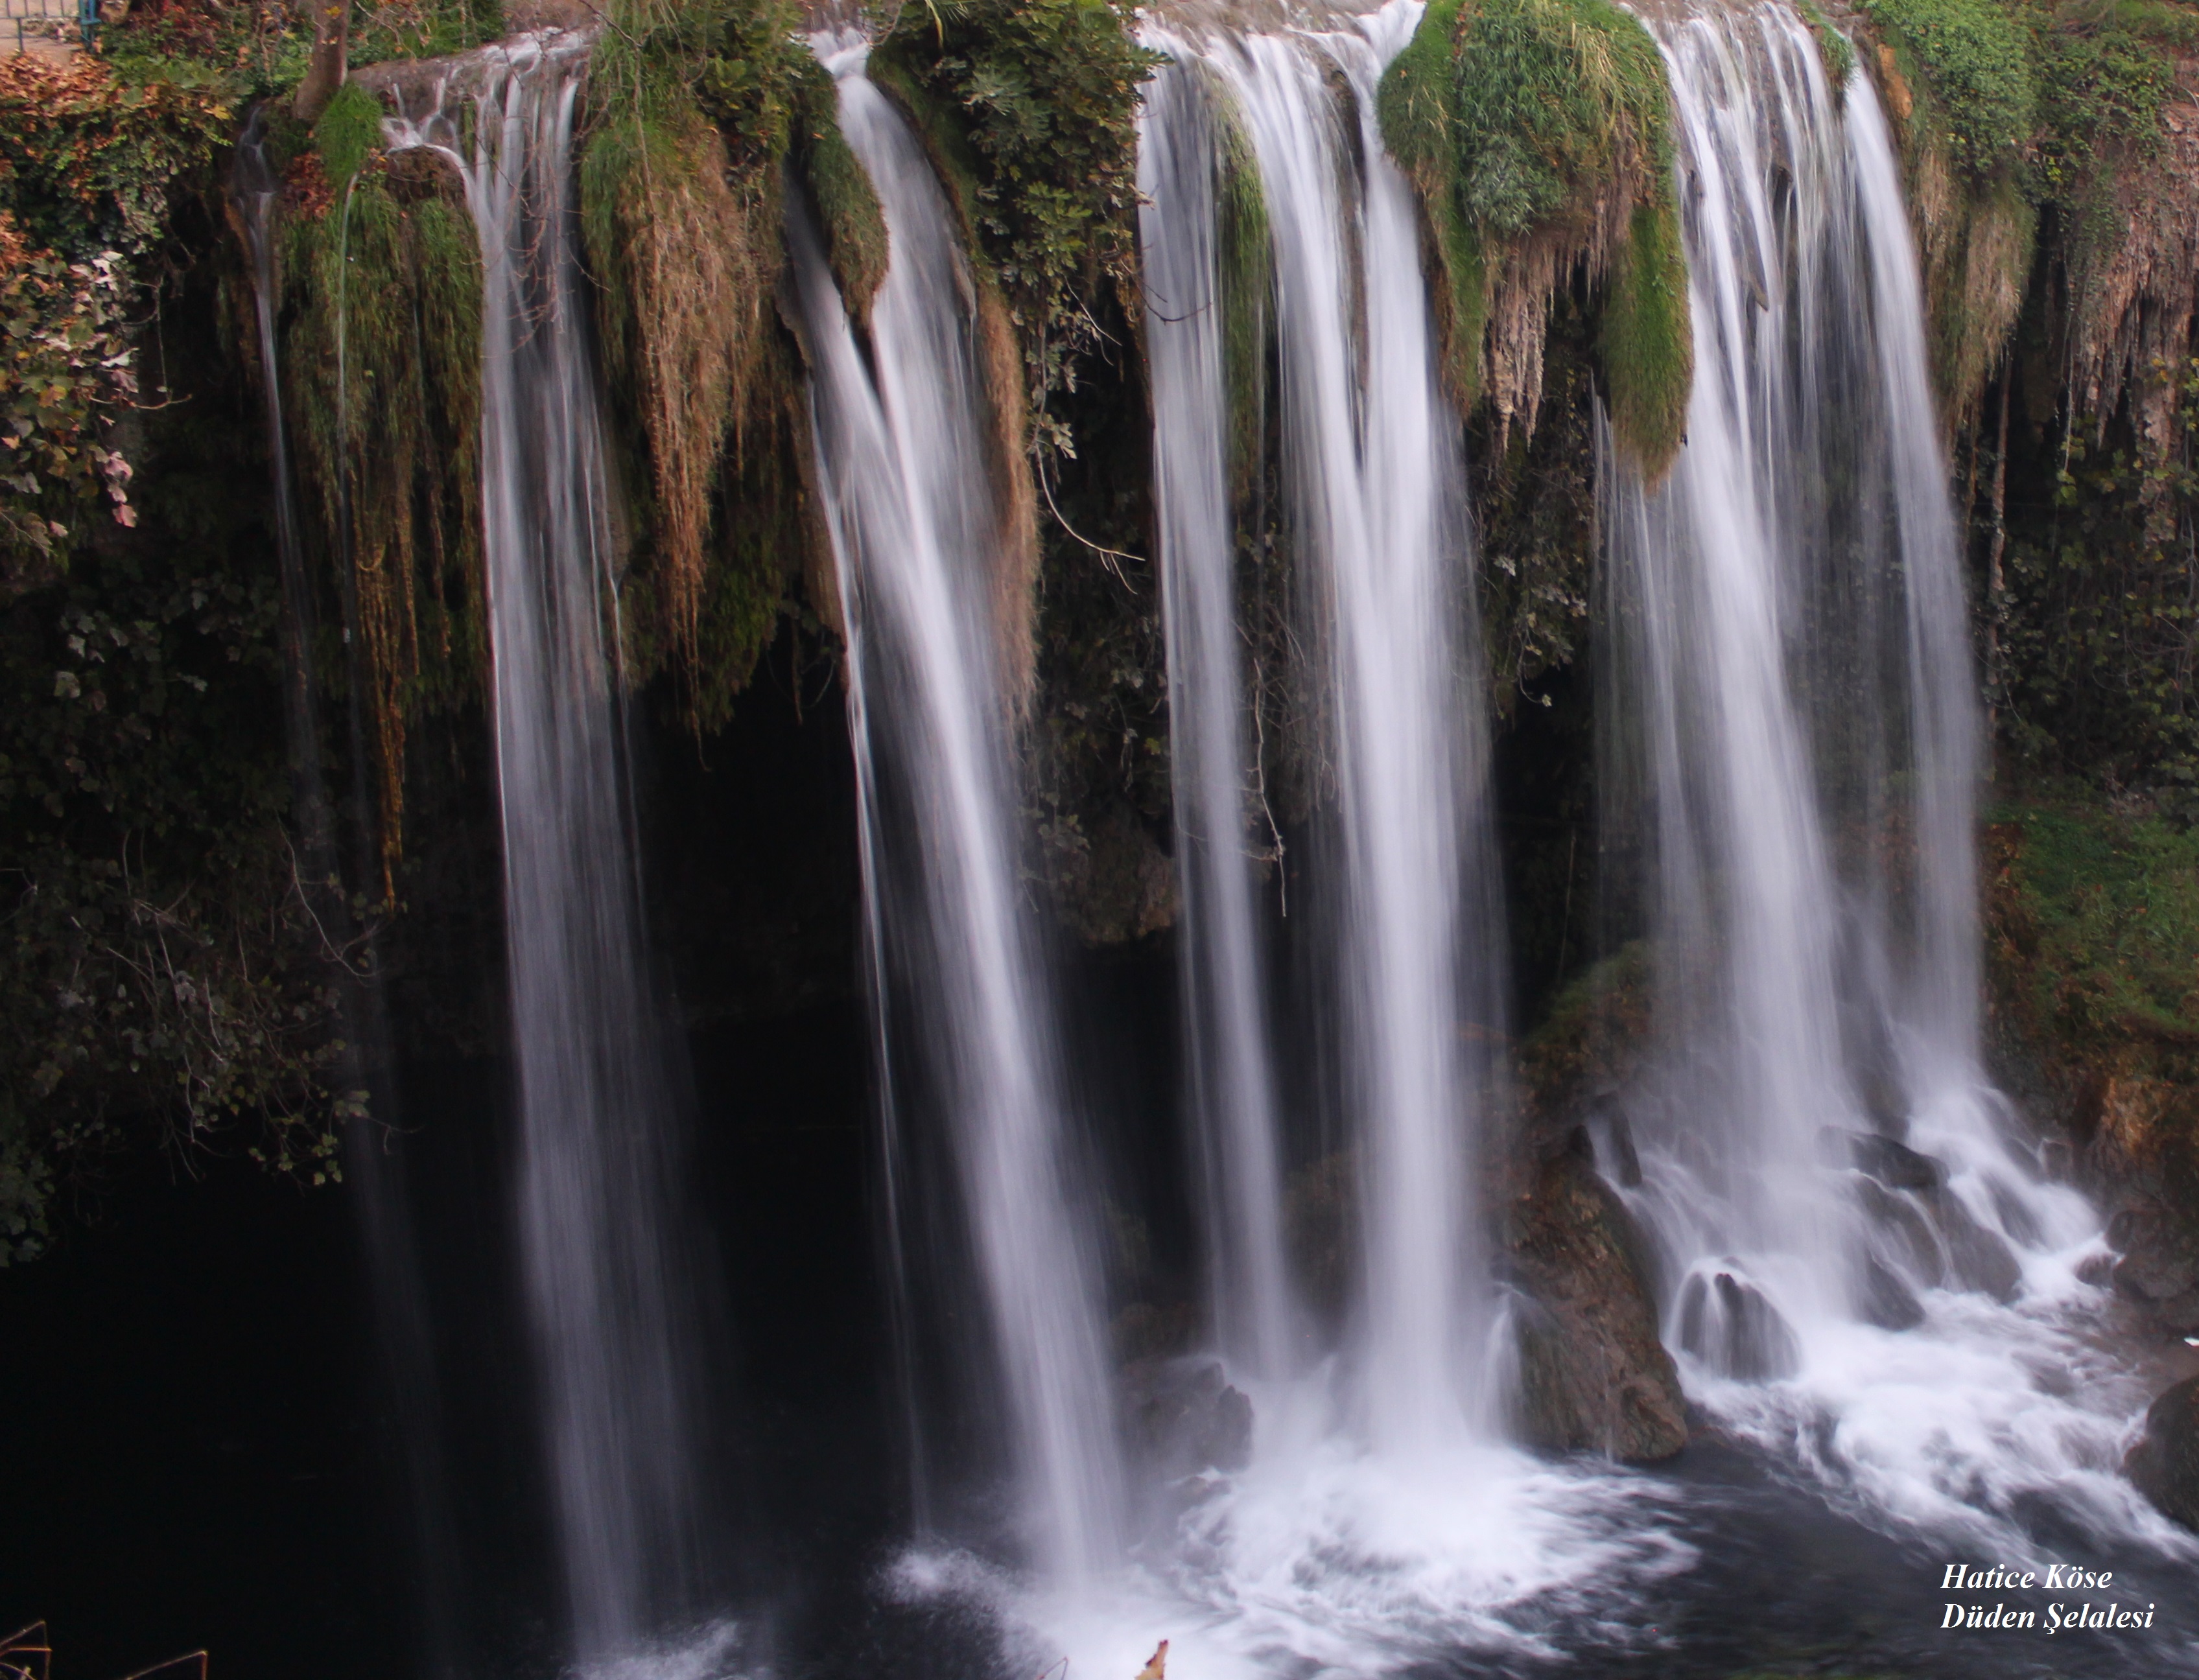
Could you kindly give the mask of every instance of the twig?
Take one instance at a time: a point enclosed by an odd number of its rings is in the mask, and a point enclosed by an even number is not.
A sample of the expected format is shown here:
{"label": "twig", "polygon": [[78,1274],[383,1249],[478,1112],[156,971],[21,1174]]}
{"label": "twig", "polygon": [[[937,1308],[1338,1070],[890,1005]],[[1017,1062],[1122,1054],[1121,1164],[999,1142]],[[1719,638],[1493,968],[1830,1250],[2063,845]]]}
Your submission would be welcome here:
{"label": "twig", "polygon": [[1050,510],[1062,529],[1074,540],[1100,556],[1105,567],[1126,590],[1134,595],[1138,592],[1120,568],[1119,562],[1127,561],[1143,565],[1151,563],[1141,557],[1091,541],[1070,526],[1055,503],[1043,457],[1040,456],[1038,470],[1035,475]]}
{"label": "twig", "polygon": [[123,1680],[145,1680],[149,1677],[190,1662],[197,1662],[200,1680],[206,1680],[209,1655],[207,1650],[201,1649],[174,1657],[125,1677]]}

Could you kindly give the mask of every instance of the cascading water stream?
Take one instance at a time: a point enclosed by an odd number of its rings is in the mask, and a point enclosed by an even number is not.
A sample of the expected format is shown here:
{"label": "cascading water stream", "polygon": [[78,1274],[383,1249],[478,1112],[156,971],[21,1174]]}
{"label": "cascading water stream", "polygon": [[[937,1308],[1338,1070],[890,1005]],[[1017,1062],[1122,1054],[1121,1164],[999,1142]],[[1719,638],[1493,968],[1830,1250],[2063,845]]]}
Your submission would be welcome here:
{"label": "cascading water stream", "polygon": [[[1253,35],[1210,57],[1245,117],[1274,231],[1283,460],[1298,549],[1316,584],[1333,700],[1333,756],[1340,833],[1326,913],[1333,944],[1344,1112],[1359,1153],[1363,1352],[1358,1374],[1369,1436],[1378,1450],[1401,1456],[1443,1450],[1484,1431],[1491,1419],[1479,1369],[1491,1311],[1472,1171],[1490,1089],[1484,1047],[1501,1033],[1502,925],[1491,872],[1461,429],[1439,389],[1412,190],[1384,150],[1374,120],[1376,78],[1418,22],[1418,7],[1397,4],[1318,40]],[[1338,110],[1324,63],[1349,79],[1354,108]]]}
{"label": "cascading water stream", "polygon": [[497,769],[503,827],[510,994],[520,1117],[519,1225],[575,1653],[585,1667],[624,1658],[697,1607],[703,1543],[691,1360],[702,1340],[691,1280],[700,1274],[681,1198],[681,1139],[645,959],[641,898],[623,767],[608,481],[578,251],[573,184],[573,118],[588,38],[551,32],[487,54],[470,96],[445,85],[425,112],[390,120],[392,144],[436,146],[460,166],[483,256],[482,479]]}
{"label": "cascading water stream", "polygon": [[1290,1368],[1297,1316],[1284,1257],[1280,1140],[1263,992],[1256,882],[1246,851],[1247,779],[1257,775],[1245,719],[1225,440],[1228,417],[1216,219],[1217,145],[1209,96],[1190,50],[1161,35],[1147,38],[1172,56],[1144,91],[1140,147],[1140,226],[1147,353],[1155,423],[1153,454],[1164,626],[1169,685],[1170,740],[1191,1110],[1199,1136],[1207,1199],[1215,1339],[1239,1368],[1255,1375],[1280,1376]]}
{"label": "cascading water stream", "polygon": [[828,48],[843,131],[878,190],[890,237],[890,266],[873,304],[864,354],[812,229],[800,214],[790,218],[797,287],[811,358],[816,443],[847,624],[852,727],[862,796],[866,893],[878,936],[874,991],[896,1063],[922,1085],[918,1110],[943,1123],[1001,1387],[1022,1530],[1044,1577],[1084,1578],[1117,1556],[1123,1508],[1089,1199],[1070,1195],[1071,1141],[1041,962],[1018,890],[1007,691],[1000,669],[994,580],[1008,536],[995,498],[971,284],[946,201],[913,135],[864,73],[864,48]]}
{"label": "cascading water stream", "polygon": [[[1309,604],[1300,633],[1333,725],[1323,744],[1336,808],[1304,870],[1333,1007],[1339,1132],[1356,1156],[1360,1240],[1356,1313],[1333,1356],[1241,1380],[1255,1408],[1250,1463],[1180,1484],[1173,1525],[1147,1533],[1122,1578],[1070,1601],[993,1590],[1005,1613],[1041,1630],[1033,1653],[1102,1673],[1143,1660],[1143,1630],[1169,1630],[1172,1662],[1216,1677],[1310,1671],[1383,1674],[1496,1651],[1502,1662],[1557,1654],[1549,1630],[1685,1563],[1691,1553],[1662,1530],[1651,1485],[1590,1466],[1550,1467],[1501,1442],[1499,1331],[1475,1177],[1481,1124],[1497,1095],[1489,1049],[1500,1033],[1502,927],[1495,889],[1461,422],[1440,392],[1414,201],[1373,125],[1376,78],[1419,22],[1420,7],[1397,1],[1333,27],[1237,37],[1146,31],[1172,60],[1150,89],[1143,126],[1144,243],[1173,715],[1181,825],[1193,848],[1184,870],[1190,983],[1243,986],[1253,996],[1204,1001],[1189,1022],[1216,1066],[1231,1054],[1227,1003],[1257,1028],[1259,976],[1219,899],[1251,895],[1240,843],[1249,759],[1234,656],[1231,513],[1222,475],[1226,399],[1215,341],[1217,147],[1226,123],[1248,140],[1273,239],[1274,353],[1288,545]],[[1273,1111],[1219,1107],[1202,1085],[1193,1121],[1236,1196],[1266,1198],[1281,1152]],[[1248,1245],[1257,1228],[1219,1197],[1213,1245]]]}
{"label": "cascading water stream", "polygon": [[2024,1501],[2044,1495],[2103,1536],[2161,1530],[2115,1470],[2133,1382],[2089,1343],[2074,1264],[2097,1240],[2097,1220],[2074,1191],[2044,1181],[2035,1149],[1981,1070],[1974,836],[1980,720],[1945,462],[1929,388],[1921,286],[1889,135],[1867,78],[1834,90],[1808,29],[1784,9],[1759,8],[1655,23],[1673,89],[1697,364],[1685,444],[1669,481],[1652,492],[1606,451],[1607,610],[1612,639],[1606,830],[1640,843],[1649,890],[1657,1052],[1619,1103],[1646,1146],[1636,1205],[1665,1253],[1667,1337],[1699,1398],[1881,1518],[2009,1537]]}

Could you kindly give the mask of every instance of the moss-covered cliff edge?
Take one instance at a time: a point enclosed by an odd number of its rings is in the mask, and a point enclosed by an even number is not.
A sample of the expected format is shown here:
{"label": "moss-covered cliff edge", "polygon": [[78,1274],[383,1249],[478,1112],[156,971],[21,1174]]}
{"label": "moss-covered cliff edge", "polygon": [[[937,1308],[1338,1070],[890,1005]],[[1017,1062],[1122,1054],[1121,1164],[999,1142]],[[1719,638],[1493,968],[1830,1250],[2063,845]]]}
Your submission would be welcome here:
{"label": "moss-covered cliff edge", "polygon": [[[226,209],[229,147],[253,103],[287,91],[304,67],[298,33],[173,7],[122,26],[68,75],[9,67],[0,238],[22,440],[6,493],[9,855],[23,890],[8,1008],[26,1049],[0,1100],[0,1194],[26,1241],[49,1191],[117,1138],[197,1137],[227,1117],[308,1174],[343,1111],[327,942],[293,890],[271,529],[248,265]],[[2079,9],[1999,0],[1883,0],[1805,10],[1832,78],[1869,77],[1902,143],[2004,793],[2114,810],[2173,839],[2199,809],[2191,693],[2199,265],[2199,11],[2170,0]],[[790,207],[820,216],[849,305],[859,316],[890,253],[792,10],[753,3],[662,9],[636,1],[600,41],[582,127],[582,213],[626,504],[621,618],[660,810],[714,811],[799,781],[801,820],[844,819],[833,688],[838,615],[806,457],[800,349],[773,303]],[[1652,475],[1678,446],[1691,367],[1669,111],[1651,38],[1625,11],[1571,0],[1433,7],[1383,87],[1382,128],[1420,190],[1449,379],[1469,434],[1512,907],[1531,1012],[1595,953],[1590,706],[1596,413]],[[483,726],[470,236],[448,171],[382,147],[378,89],[503,31],[501,14],[452,3],[364,39],[368,72],[308,131],[271,112],[265,137],[280,181],[278,345],[322,631],[305,656],[324,705],[319,755],[361,843],[344,884],[353,923],[437,1047],[494,1043],[495,845]],[[1082,942],[1134,947],[1173,919],[1166,697],[1152,545],[1130,151],[1140,55],[1126,11],[1095,0],[973,3],[902,15],[876,50],[878,79],[919,125],[963,222],[988,326],[1002,493],[1023,539],[1002,561],[1000,633],[1021,691],[1032,889]],[[849,855],[744,839],[730,865],[678,829],[659,823],[666,947],[691,1014],[755,1012],[853,984]],[[1245,571],[1277,838],[1327,797],[1288,637],[1291,560],[1273,528],[1248,537]],[[2070,1050],[2050,1078],[2074,1093],[2095,1065],[2181,1089],[2191,1078],[2157,1041]],[[225,1001],[192,1018],[148,980],[143,941],[180,927],[203,954],[187,984]],[[1264,359],[1251,306],[1232,313],[1239,372]],[[1261,295],[1248,233],[1234,272],[1239,302]],[[1243,499],[1259,502],[1257,438],[1239,448]]]}

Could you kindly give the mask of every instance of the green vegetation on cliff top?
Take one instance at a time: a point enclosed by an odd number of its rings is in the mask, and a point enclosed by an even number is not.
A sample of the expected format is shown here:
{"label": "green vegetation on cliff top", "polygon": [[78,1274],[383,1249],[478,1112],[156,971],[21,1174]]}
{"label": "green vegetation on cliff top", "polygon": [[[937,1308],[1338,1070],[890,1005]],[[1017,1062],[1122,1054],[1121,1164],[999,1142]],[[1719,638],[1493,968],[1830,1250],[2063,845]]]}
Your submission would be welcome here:
{"label": "green vegetation on cliff top", "polygon": [[1668,91],[1657,46],[1638,20],[1607,0],[1437,0],[1381,82],[1378,109],[1385,143],[1417,183],[1428,218],[1446,315],[1445,360],[1452,389],[1468,405],[1482,394],[1484,366],[1493,363],[1501,408],[1520,401],[1531,418],[1537,392],[1509,389],[1513,369],[1530,366],[1506,340],[1541,331],[1548,296],[1584,263],[1592,280],[1609,276],[1600,354],[1619,443],[1654,479],[1677,450],[1694,365],[1686,277],[1673,195],[1673,145]]}
{"label": "green vegetation on cliff top", "polygon": [[1136,288],[1136,91],[1158,59],[1132,38],[1132,9],[1122,0],[932,0],[905,9],[872,53],[874,75],[909,107],[942,172],[975,248],[998,279],[1024,352],[1033,429],[1059,446],[1071,445],[1067,428],[1046,405],[1054,394],[1075,390],[1078,360],[1105,342],[1097,318],[1105,289],[1127,298]]}

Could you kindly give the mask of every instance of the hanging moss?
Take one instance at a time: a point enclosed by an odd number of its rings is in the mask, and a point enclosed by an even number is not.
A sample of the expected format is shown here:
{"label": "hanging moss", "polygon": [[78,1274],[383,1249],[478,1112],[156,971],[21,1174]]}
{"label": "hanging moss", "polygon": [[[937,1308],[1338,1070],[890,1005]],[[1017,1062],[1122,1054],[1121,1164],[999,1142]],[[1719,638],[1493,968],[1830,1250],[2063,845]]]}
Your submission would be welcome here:
{"label": "hanging moss", "polygon": [[1677,215],[1667,195],[1636,207],[1627,243],[1616,261],[1602,314],[1600,350],[1607,387],[1613,433],[1649,479],[1661,478],[1677,456],[1684,434],[1692,379],[1692,334],[1687,272]]}
{"label": "hanging moss", "polygon": [[1026,368],[1030,423],[1040,436],[1066,445],[1066,430],[1047,411],[1049,397],[1075,388],[1076,359],[1101,349],[1094,295],[1104,285],[1126,295],[1135,287],[1135,114],[1138,87],[1159,60],[1131,38],[1132,9],[1120,0],[930,0],[924,8],[907,7],[872,53],[872,78],[904,102],[919,125],[969,232],[972,251],[993,270],[1006,298]]}
{"label": "hanging moss", "polygon": [[1671,184],[1673,156],[1668,92],[1657,47],[1638,20],[1604,0],[1490,0],[1480,5],[1431,4],[1411,42],[1383,77],[1377,109],[1386,145],[1416,182],[1426,211],[1449,383],[1463,407],[1490,400],[1503,423],[1517,411],[1531,429],[1541,394],[1545,318],[1552,295],[1578,269],[1593,287],[1612,274],[1618,318],[1606,331],[1615,431],[1625,450],[1654,474],[1670,463],[1692,372],[1692,345]]}
{"label": "hanging moss", "polygon": [[629,0],[616,10],[592,61],[590,114],[579,172],[582,223],[594,274],[613,404],[632,417],[644,448],[634,499],[639,540],[621,592],[629,677],[635,681],[668,672],[691,728],[720,725],[771,638],[788,588],[788,563],[811,540],[792,454],[804,432],[793,401],[799,375],[773,306],[783,260],[783,183],[791,166],[823,217],[836,277],[859,318],[885,272],[885,230],[873,190],[839,131],[831,79],[794,38],[799,15],[781,0],[676,7],[658,0]]}
{"label": "hanging moss", "polygon": [[1218,148],[1217,220],[1224,382],[1229,416],[1229,468],[1233,488],[1240,499],[1246,494],[1264,448],[1267,344],[1274,285],[1273,238],[1257,164],[1237,112],[1216,88]]}
{"label": "hanging moss", "polygon": [[377,832],[387,891],[403,846],[405,747],[411,717],[420,706],[459,704],[475,693],[485,663],[486,633],[478,499],[481,291],[478,249],[469,219],[447,197],[458,183],[425,153],[391,160],[377,153],[353,171],[349,184],[320,215],[300,215],[289,224],[283,275],[289,325],[283,359],[301,480],[325,550],[343,583],[345,627],[354,636],[375,774]]}
{"label": "hanging moss", "polygon": [[816,209],[825,236],[830,264],[852,319],[866,325],[871,303],[885,275],[890,258],[888,231],[874,187],[837,125],[836,87],[829,73],[814,59],[808,59],[797,79],[792,131],[795,165]]}
{"label": "hanging moss", "polygon": [[2037,96],[2030,43],[2015,13],[1992,0],[1869,0],[1864,9],[1881,36],[1876,55],[1878,79],[1903,145],[1910,212],[1917,233],[1933,336],[1934,374],[1944,414],[1951,426],[1968,417],[2016,318],[2036,237],[2037,210],[2025,192],[2022,173],[2032,141]]}

